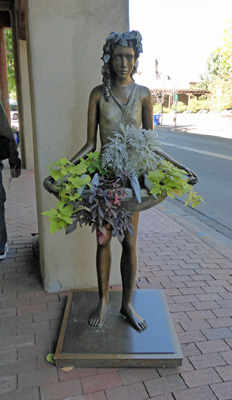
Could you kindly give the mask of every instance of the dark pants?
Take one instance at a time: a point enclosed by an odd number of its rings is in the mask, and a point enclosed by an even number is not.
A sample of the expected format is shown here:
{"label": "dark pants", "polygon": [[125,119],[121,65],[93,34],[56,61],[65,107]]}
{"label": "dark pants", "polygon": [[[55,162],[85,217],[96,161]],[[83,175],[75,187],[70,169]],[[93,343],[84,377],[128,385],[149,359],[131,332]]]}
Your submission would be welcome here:
{"label": "dark pants", "polygon": [[4,204],[6,200],[5,192],[2,181],[2,165],[0,162],[0,253],[4,252],[6,241],[7,243],[7,235],[5,221],[5,209]]}

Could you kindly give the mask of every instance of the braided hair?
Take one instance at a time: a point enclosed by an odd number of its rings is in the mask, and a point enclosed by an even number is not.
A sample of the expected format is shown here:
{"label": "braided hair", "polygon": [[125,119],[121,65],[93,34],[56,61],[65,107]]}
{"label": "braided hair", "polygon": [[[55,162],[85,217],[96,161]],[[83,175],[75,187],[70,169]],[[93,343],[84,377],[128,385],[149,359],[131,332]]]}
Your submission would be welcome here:
{"label": "braided hair", "polygon": [[[141,42],[142,38],[141,34],[137,31],[132,31],[123,33],[113,32],[106,38],[106,42],[103,48],[103,55],[102,57],[104,64],[102,68],[104,95],[107,102],[109,100],[111,84],[112,75],[111,64],[111,58],[115,49],[119,45],[126,47],[133,48],[135,53],[135,60],[137,60],[141,52],[143,51]],[[134,74],[137,70],[138,63],[136,62],[131,74],[132,80]]]}

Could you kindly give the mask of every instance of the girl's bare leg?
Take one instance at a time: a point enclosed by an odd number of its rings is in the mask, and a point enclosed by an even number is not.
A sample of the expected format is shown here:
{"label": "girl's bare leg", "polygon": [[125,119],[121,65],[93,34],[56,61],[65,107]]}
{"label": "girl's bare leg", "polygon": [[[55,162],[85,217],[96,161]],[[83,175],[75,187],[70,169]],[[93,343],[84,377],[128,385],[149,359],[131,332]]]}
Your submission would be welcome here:
{"label": "girl's bare leg", "polygon": [[134,327],[138,330],[144,330],[147,326],[147,322],[140,316],[136,312],[133,308],[131,303],[135,281],[137,268],[137,263],[136,246],[138,225],[139,213],[135,213],[132,217],[131,221],[134,228],[134,234],[132,237],[127,230],[125,237],[122,244],[123,252],[122,250],[121,267],[122,282],[123,288],[123,293],[121,311],[122,315],[128,318]]}
{"label": "girl's bare leg", "polygon": [[99,327],[103,324],[109,298],[109,281],[111,265],[111,249],[110,247],[112,234],[111,230],[107,230],[107,236],[101,246],[98,241],[97,246],[97,254],[96,258],[97,270],[98,285],[99,293],[99,300],[97,305],[95,309],[91,315],[89,319],[89,324],[92,326]]}

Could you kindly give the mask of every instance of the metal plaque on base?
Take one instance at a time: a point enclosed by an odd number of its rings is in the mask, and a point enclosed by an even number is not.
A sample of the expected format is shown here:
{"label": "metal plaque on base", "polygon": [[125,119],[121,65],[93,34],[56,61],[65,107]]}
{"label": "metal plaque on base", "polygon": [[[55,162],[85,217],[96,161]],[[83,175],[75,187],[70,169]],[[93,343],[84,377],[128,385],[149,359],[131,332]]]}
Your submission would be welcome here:
{"label": "metal plaque on base", "polygon": [[135,290],[133,294],[133,299],[132,303],[135,310],[140,315],[147,321],[148,325],[147,329],[141,332],[136,331],[128,320],[122,317],[119,311],[120,310],[122,294],[121,291],[110,291],[110,299],[104,324],[101,328],[92,327],[88,324],[88,320],[98,300],[98,291],[87,290],[70,292],[67,302],[56,351],[54,358],[57,366],[96,367],[142,367],[181,366],[183,357],[163,291],[159,290]]}

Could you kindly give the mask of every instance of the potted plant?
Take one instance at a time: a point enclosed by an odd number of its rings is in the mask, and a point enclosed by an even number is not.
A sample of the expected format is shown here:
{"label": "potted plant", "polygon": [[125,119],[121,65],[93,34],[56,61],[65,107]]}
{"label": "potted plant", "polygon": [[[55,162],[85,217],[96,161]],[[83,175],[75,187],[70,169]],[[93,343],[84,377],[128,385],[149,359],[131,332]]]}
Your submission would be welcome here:
{"label": "potted plant", "polygon": [[[138,130],[131,126],[120,125],[120,132],[114,132],[100,155],[98,152],[89,153],[85,159],[81,158],[77,166],[64,158],[56,163],[48,165],[52,178],[59,184],[59,190],[57,208],[42,213],[50,218],[50,232],[52,233],[65,227],[67,233],[72,232],[79,223],[80,227],[84,224],[92,227],[92,231],[97,230],[98,242],[103,243],[108,228],[112,228],[112,235],[122,241],[124,237],[124,232],[127,228],[132,235],[133,229],[129,219],[133,212],[146,209],[157,204],[167,196],[172,198],[176,195],[180,196],[186,192],[188,196],[185,204],[191,204],[194,208],[202,201],[202,197],[193,191],[193,187],[188,181],[187,173],[163,158],[159,153],[160,149],[158,135],[153,131],[140,128]],[[54,166],[60,168],[54,170]]]}

